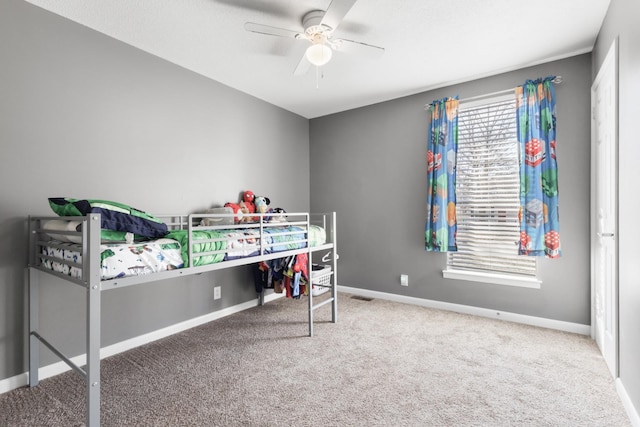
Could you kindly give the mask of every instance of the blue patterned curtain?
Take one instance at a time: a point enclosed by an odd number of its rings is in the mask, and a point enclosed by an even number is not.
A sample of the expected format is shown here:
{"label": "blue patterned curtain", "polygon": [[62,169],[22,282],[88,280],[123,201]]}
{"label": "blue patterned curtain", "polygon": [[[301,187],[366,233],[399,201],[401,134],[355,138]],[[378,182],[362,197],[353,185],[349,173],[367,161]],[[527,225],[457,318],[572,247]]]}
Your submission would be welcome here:
{"label": "blue patterned curtain", "polygon": [[559,227],[558,186],[558,178],[556,156],[556,129],[554,76],[533,81],[529,80],[523,85],[516,88],[516,99],[518,134],[518,140],[520,147],[520,232],[519,254],[524,255],[558,258],[561,254]]}
{"label": "blue patterned curtain", "polygon": [[425,228],[425,250],[439,252],[456,251],[456,197],[455,193],[456,159],[458,144],[458,98],[454,97],[433,102],[430,107],[431,121],[428,131],[428,141],[427,162],[428,166],[427,181],[427,218]]}

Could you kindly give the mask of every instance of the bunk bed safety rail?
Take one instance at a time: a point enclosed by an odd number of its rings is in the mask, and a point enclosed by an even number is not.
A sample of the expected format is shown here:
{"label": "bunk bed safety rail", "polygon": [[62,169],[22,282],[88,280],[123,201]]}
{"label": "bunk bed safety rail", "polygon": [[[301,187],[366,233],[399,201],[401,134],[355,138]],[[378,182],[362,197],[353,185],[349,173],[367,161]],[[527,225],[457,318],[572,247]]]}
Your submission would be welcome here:
{"label": "bunk bed safety rail", "polygon": [[[180,239],[186,268],[193,267],[203,268],[205,259],[212,256],[217,260],[213,263],[223,263],[240,258],[258,256],[271,258],[277,253],[297,250],[335,243],[333,235],[334,221],[332,214],[314,215],[312,230],[310,213],[258,213],[253,215],[258,220],[252,223],[213,225],[202,225],[205,219],[227,217],[226,222],[234,218],[231,214],[157,215],[166,223],[169,230],[184,233]],[[91,280],[87,275],[90,256],[101,253],[100,214],[89,214],[85,216],[69,217],[29,217],[30,242],[29,265],[86,287]],[[81,224],[74,228],[66,229],[62,226],[54,230],[47,225],[51,221],[66,224]],[[104,270],[100,261],[92,274],[98,275],[94,280],[100,280],[102,272],[114,270]],[[123,276],[117,276],[119,282],[114,281],[100,285],[110,288],[122,285]],[[142,280],[150,282],[151,278],[130,279],[127,275],[126,286]],[[59,242],[56,237],[70,237],[72,241]],[[196,234],[201,231],[217,231],[221,233]],[[101,279],[108,281],[117,277],[108,275]],[[163,276],[172,277],[176,273],[162,272]],[[322,232],[318,235],[318,226]],[[194,259],[198,259],[199,263],[194,263]],[[198,250],[193,249],[199,245]]]}
{"label": "bunk bed safety rail", "polygon": [[327,212],[323,213],[310,213],[310,225],[316,225],[322,228],[327,231],[326,242],[328,244],[336,244],[335,228],[336,222],[336,212]]}
{"label": "bunk bed safety rail", "polygon": [[[63,278],[79,285],[86,287],[90,279],[88,275],[88,268],[90,245],[93,244],[98,250],[100,243],[100,214],[89,214],[85,216],[62,217],[42,216],[29,216],[28,220],[29,236],[29,253],[28,266]],[[68,254],[66,258],[54,255],[55,252]],[[65,224],[69,224],[67,228],[62,228]]]}
{"label": "bunk bed safety rail", "polygon": [[[215,244],[229,241],[229,236],[224,236],[194,239],[194,232],[201,231],[212,231],[227,232],[236,230],[240,233],[247,233],[246,237],[239,236],[241,240],[246,239],[255,244],[256,250],[260,256],[273,252],[273,248],[284,243],[275,240],[284,238],[289,246],[297,248],[304,248],[309,246],[309,232],[310,226],[309,213],[257,213],[245,214],[252,222],[236,223],[236,214],[222,213],[198,213],[189,215],[186,224],[188,232],[188,262],[190,266],[194,265],[195,245]],[[197,257],[216,255],[224,255],[228,249],[220,249],[208,251],[198,251]],[[271,243],[265,238],[270,237]],[[300,229],[290,229],[296,226]],[[294,235],[293,239],[287,238]],[[218,223],[220,225],[209,225]]]}

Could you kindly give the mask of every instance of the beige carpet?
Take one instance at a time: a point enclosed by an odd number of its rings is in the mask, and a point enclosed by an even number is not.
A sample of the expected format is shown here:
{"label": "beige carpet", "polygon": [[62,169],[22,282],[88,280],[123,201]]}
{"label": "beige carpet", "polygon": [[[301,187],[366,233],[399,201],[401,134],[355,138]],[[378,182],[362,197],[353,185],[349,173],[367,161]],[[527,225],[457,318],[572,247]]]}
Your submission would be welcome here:
{"label": "beige carpet", "polygon": [[[548,426],[630,426],[604,362],[593,341],[584,336],[380,300],[365,301],[344,293],[340,295],[338,324],[329,323],[330,306],[318,310],[314,338],[307,337],[307,300],[278,300],[190,330],[104,360],[102,364],[102,426]],[[83,387],[78,375],[72,371],[44,381],[35,389],[23,388],[0,395],[0,426],[72,426],[84,423]]]}

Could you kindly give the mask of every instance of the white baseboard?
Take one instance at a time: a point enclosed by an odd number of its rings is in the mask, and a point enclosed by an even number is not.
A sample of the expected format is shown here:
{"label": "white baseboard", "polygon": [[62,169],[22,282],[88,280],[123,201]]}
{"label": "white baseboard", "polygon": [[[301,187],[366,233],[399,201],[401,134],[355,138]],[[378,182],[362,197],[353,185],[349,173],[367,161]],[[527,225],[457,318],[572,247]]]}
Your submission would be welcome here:
{"label": "white baseboard", "polygon": [[[100,349],[100,359],[112,356],[154,341],[227,316],[254,307],[258,304],[256,300],[253,300],[220,310],[142,335],[105,347]],[[27,372],[6,379],[0,380],[0,394],[10,391],[28,384],[29,373]],[[41,380],[55,376],[71,369],[66,363],[62,361],[39,368],[39,379]],[[82,366],[86,364],[86,354],[83,354],[70,358],[72,362],[78,366]],[[284,294],[271,293],[265,296],[265,302],[273,301],[284,296]]]}
{"label": "white baseboard", "polygon": [[17,388],[24,386],[28,383],[28,373],[23,373],[13,377],[7,378],[0,381],[0,394],[2,394]]}
{"label": "white baseboard", "polygon": [[616,381],[616,388],[625,409],[630,419],[632,426],[636,427],[640,427],[640,415],[630,399],[622,382],[619,377]]}
{"label": "white baseboard", "polygon": [[524,324],[558,330],[585,335],[590,335],[591,331],[591,326],[562,321],[531,316],[489,309],[431,300],[369,290],[342,286],[338,286],[339,291],[366,297],[382,299],[403,303],[421,306],[429,308],[439,309],[478,316],[503,320]]}

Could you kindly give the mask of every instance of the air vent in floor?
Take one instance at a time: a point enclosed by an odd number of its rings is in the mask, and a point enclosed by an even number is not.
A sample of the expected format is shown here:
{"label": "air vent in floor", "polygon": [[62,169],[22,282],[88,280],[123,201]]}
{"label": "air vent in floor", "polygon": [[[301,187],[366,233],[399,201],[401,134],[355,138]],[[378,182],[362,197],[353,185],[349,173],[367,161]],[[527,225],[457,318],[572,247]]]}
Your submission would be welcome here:
{"label": "air vent in floor", "polygon": [[354,295],[350,298],[365,301],[371,301],[374,299],[372,298],[358,295]]}

